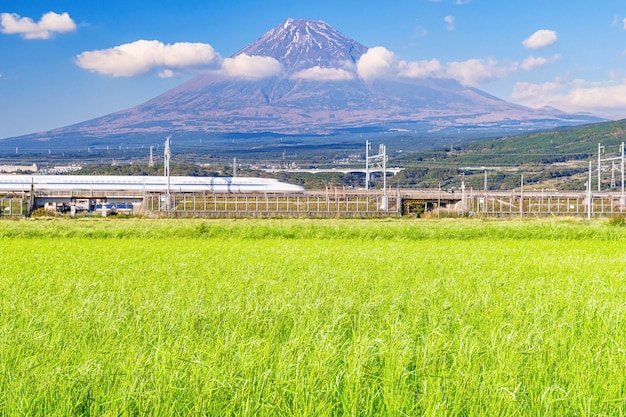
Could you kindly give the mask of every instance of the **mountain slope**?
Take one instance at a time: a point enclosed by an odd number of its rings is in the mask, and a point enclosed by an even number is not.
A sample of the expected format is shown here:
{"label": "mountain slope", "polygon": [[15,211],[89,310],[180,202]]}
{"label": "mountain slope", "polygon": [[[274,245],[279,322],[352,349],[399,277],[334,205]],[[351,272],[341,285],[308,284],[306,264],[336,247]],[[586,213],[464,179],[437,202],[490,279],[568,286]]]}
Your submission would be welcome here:
{"label": "mountain slope", "polygon": [[343,131],[402,129],[432,131],[449,128],[494,129],[530,129],[582,123],[600,120],[569,115],[552,110],[534,110],[507,102],[452,80],[393,77],[365,80],[358,76],[357,65],[368,48],[340,33],[324,22],[289,19],[225,61],[233,65],[243,58],[249,63],[262,56],[265,63],[276,63],[280,71],[266,77],[256,76],[254,71],[244,76],[234,76],[225,69],[199,76],[151,100],[132,108],[74,125],[35,135],[30,138],[42,140],[56,139],[104,138],[123,135],[161,136],[174,134],[181,140],[187,135],[197,136],[212,133],[242,133],[269,132],[279,134],[327,134]]}

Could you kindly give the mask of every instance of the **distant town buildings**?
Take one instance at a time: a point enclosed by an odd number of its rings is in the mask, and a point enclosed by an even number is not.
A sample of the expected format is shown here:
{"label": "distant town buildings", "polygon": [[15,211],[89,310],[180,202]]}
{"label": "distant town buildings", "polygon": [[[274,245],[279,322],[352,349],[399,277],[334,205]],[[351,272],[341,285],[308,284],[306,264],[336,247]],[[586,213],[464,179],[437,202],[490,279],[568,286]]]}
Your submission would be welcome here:
{"label": "distant town buildings", "polygon": [[65,174],[74,172],[78,171],[82,169],[82,166],[78,165],[70,165],[68,166],[57,166],[45,168],[40,169],[40,172],[44,173],[53,174]]}
{"label": "distant town buildings", "polygon": [[36,163],[31,165],[0,165],[0,173],[34,173],[57,174],[65,174],[75,172],[81,170],[82,166],[78,165],[60,166],[48,167],[39,169]]}
{"label": "distant town buildings", "polygon": [[36,164],[31,164],[33,165],[0,165],[0,172],[4,173],[23,172],[37,172],[38,168]]}

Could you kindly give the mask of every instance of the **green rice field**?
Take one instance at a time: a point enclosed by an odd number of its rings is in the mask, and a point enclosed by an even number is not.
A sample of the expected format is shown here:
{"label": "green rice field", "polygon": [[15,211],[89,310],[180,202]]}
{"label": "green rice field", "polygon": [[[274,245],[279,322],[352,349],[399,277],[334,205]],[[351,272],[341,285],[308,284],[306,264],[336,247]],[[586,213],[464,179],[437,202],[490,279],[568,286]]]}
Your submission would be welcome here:
{"label": "green rice field", "polygon": [[623,219],[586,221],[576,220],[489,221],[485,220],[156,220],[123,219],[0,220],[0,416],[626,416],[626,223]]}

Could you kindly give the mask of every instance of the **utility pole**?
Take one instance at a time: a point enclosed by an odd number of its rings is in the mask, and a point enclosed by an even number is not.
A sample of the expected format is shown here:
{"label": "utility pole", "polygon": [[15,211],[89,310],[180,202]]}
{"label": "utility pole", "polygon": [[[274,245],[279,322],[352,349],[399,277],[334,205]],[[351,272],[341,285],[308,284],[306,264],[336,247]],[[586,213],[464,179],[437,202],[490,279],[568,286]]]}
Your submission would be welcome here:
{"label": "utility pole", "polygon": [[[605,151],[605,147],[598,143],[598,162],[597,185],[597,190],[601,192],[601,182],[602,162],[606,162],[611,161],[612,163],[612,168],[614,168],[614,161],[619,161],[617,160],[623,161],[623,156],[602,158],[602,155]],[[623,154],[622,146],[620,146],[620,154]],[[614,174],[612,172],[612,188],[613,186],[613,178]],[[622,170],[621,168],[623,178],[623,167]]]}
{"label": "utility pole", "polygon": [[524,174],[522,171],[522,178],[520,181],[520,188],[519,207],[519,216],[524,219]]}
{"label": "utility pole", "polygon": [[619,202],[619,206],[620,212],[624,207],[624,142],[622,142],[622,146],[620,146],[620,151],[622,162],[622,170],[621,168],[622,174],[622,194],[620,197]]}
{"label": "utility pole", "polygon": [[592,182],[591,184],[592,176],[592,163],[590,159],[589,164],[588,178],[587,187],[587,216],[588,220],[591,219],[592,203]]}
{"label": "utility pole", "polygon": [[171,137],[169,136],[165,138],[164,151],[164,175],[169,178],[170,174],[170,168],[171,150],[170,145],[171,147]]}
{"label": "utility pole", "polygon": [[379,154],[370,156],[369,153],[369,149],[371,149],[371,143],[368,141],[366,141],[366,189],[369,189],[369,179],[370,175],[369,170],[369,161],[372,160],[377,159],[382,161],[383,181],[383,186],[386,190],[386,164],[387,160],[386,147],[383,143],[379,145]]}
{"label": "utility pole", "polygon": [[[601,158],[601,154],[604,153],[604,146],[598,143],[598,191],[601,191],[601,172],[602,168],[601,163],[607,161],[611,161],[613,167],[614,161],[620,161],[621,183],[620,208],[622,212],[626,203],[625,198],[625,147],[623,141],[620,146],[619,156],[615,157]],[[612,188],[614,185],[613,173],[611,182]]]}
{"label": "utility pole", "polygon": [[387,161],[386,147],[383,143],[379,145],[379,153],[376,155],[369,156],[369,150],[372,144],[368,141],[366,141],[366,190],[370,189],[369,188],[369,160],[374,159],[382,159],[383,190],[383,198],[381,206],[381,209],[386,210],[388,206],[386,165]]}
{"label": "utility pole", "polygon": [[604,147],[603,145],[602,147],[600,143],[598,143],[598,163],[597,184],[597,189],[599,193],[601,190],[601,163],[602,161],[601,156],[603,152],[604,154]]}
{"label": "utility pole", "polygon": [[383,203],[381,208],[384,210],[388,209],[387,183],[386,166],[387,159],[386,148],[385,144],[380,144],[379,149],[379,155],[382,155],[383,163]]}
{"label": "utility pole", "polygon": [[365,186],[365,190],[369,190],[370,177],[369,168],[369,151],[371,148],[371,144],[367,139],[366,142],[366,156],[365,160],[366,164]]}
{"label": "utility pole", "polygon": [[166,195],[167,201],[167,205],[166,209],[169,210],[171,204],[170,185],[171,184],[170,179],[170,170],[171,148],[171,137],[167,136],[165,140],[164,149],[164,174],[167,178],[167,190]]}
{"label": "utility pole", "polygon": [[465,215],[466,211],[466,203],[465,184],[465,172],[462,172],[461,177],[461,205],[462,215]]}
{"label": "utility pole", "polygon": [[484,175],[484,191],[486,192],[488,188],[487,183],[487,171],[485,168]]}
{"label": "utility pole", "polygon": [[153,150],[154,147],[152,146],[150,146],[149,167],[154,167]]}

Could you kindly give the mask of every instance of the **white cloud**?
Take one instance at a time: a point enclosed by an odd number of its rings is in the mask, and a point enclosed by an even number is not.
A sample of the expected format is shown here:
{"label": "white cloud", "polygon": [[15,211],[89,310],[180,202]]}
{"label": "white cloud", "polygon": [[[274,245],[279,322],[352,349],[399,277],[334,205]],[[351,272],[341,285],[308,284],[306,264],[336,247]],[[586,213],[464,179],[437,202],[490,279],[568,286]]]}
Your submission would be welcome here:
{"label": "white cloud", "polygon": [[546,47],[555,43],[558,39],[556,32],[552,30],[541,29],[532,34],[529,38],[525,39],[522,43],[524,47],[531,49],[538,49]]}
{"label": "white cloud", "polygon": [[344,69],[332,68],[323,68],[319,66],[309,68],[298,72],[292,75],[292,78],[309,80],[328,81],[337,81],[350,80],[355,78],[354,74]]}
{"label": "white cloud", "polygon": [[472,59],[460,62],[452,62],[447,65],[447,75],[451,78],[453,78],[465,85],[469,85],[473,86],[477,84],[490,81],[507,76],[516,67],[505,66],[500,64],[494,60]]}
{"label": "white cloud", "polygon": [[159,78],[171,78],[177,75],[176,74],[176,73],[170,69],[166,69],[158,73]]}
{"label": "white cloud", "polygon": [[535,84],[524,82],[517,82],[514,87],[510,98],[514,101],[532,107],[540,107],[548,105],[547,97],[551,97],[556,92],[562,89],[564,87],[558,82],[552,82],[539,84]]}
{"label": "white cloud", "polygon": [[383,78],[391,76],[399,76],[409,78],[449,78],[454,79],[465,85],[473,86],[482,83],[505,77],[518,69],[519,64],[515,63],[508,65],[504,65],[492,59],[485,60],[479,59],[472,59],[460,62],[453,62],[443,65],[436,59],[409,62],[405,61],[396,61],[392,52],[382,47],[376,47],[368,50],[357,62],[357,73],[360,78],[366,81],[377,78]]}
{"label": "white cloud", "polygon": [[444,17],[444,21],[448,24],[447,25],[446,29],[450,31],[455,29],[456,28],[455,23],[455,17],[449,15]]}
{"label": "white cloud", "polygon": [[549,62],[546,58],[542,57],[536,57],[532,56],[527,58],[522,62],[521,67],[523,69],[529,71],[540,67],[545,65]]}
{"label": "white cloud", "polygon": [[357,74],[361,79],[366,80],[384,77],[391,72],[394,56],[392,52],[383,47],[379,46],[378,47],[370,48],[366,53],[361,56],[357,62]]}
{"label": "white cloud", "polygon": [[231,58],[224,59],[221,70],[226,76],[254,79],[275,76],[280,74],[283,70],[282,65],[275,58],[264,56],[250,56],[246,54],[241,54]]}
{"label": "white cloud", "polygon": [[107,49],[83,52],[76,57],[75,62],[81,68],[102,74],[117,77],[134,77],[160,68],[158,75],[161,79],[177,76],[176,70],[183,70],[189,68],[197,68],[214,69],[226,76],[246,78],[261,78],[281,74],[282,66],[275,58],[242,54],[232,58],[223,59],[209,44],[183,42],[171,44],[167,44],[154,40],[140,40]]}
{"label": "white cloud", "polygon": [[626,107],[626,81],[620,84],[595,87],[586,87],[576,88],[564,95],[564,98],[571,106],[583,109],[585,108],[606,109],[618,107],[622,108]]}
{"label": "white cloud", "polygon": [[71,32],[76,30],[76,24],[70,17],[68,13],[58,14],[52,11],[43,15],[39,22],[35,22],[30,18],[11,13],[0,13],[0,32],[7,34],[17,34],[26,39],[50,39],[54,33],[58,33]]}
{"label": "white cloud", "polygon": [[441,78],[445,73],[445,69],[437,59],[432,59],[428,61],[424,60],[415,62],[411,62],[401,61],[399,65],[400,69],[399,75],[408,78]]}
{"label": "white cloud", "polygon": [[590,112],[607,115],[615,115],[620,114],[620,118],[626,116],[626,80],[597,84],[587,82],[583,80],[575,80],[568,82],[558,79],[553,82],[539,84],[525,83],[517,83],[514,88],[510,99],[520,104],[532,107],[552,106],[568,112]]}
{"label": "white cloud", "polygon": [[[211,45],[200,43],[182,43],[167,44],[154,40],[139,40],[134,42],[107,49],[83,52],[76,57],[75,62],[80,67],[95,72],[116,77],[130,77],[142,74],[157,68],[169,67],[178,68],[206,66],[219,64],[221,57],[215,51]],[[162,72],[161,74],[172,76],[174,72]]]}
{"label": "white cloud", "polygon": [[531,56],[525,59],[520,66],[523,69],[529,71],[536,69],[548,64],[552,63],[556,61],[561,57],[557,54],[552,57],[553,58],[537,57]]}

